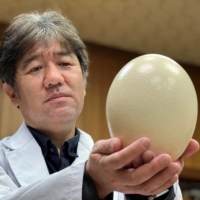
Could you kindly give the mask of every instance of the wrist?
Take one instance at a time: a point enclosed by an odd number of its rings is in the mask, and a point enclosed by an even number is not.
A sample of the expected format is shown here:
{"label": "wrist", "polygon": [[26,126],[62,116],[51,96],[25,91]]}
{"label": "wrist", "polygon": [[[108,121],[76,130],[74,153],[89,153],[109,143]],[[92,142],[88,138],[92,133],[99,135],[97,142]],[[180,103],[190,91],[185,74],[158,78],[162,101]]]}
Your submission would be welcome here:
{"label": "wrist", "polygon": [[87,160],[85,168],[85,172],[90,178],[95,186],[97,192],[100,200],[105,200],[108,195],[113,191],[111,189],[110,191],[108,184],[107,186],[105,182],[104,184],[103,177],[99,178],[99,176],[97,176],[97,173],[99,173],[95,171],[90,169],[89,163]]}

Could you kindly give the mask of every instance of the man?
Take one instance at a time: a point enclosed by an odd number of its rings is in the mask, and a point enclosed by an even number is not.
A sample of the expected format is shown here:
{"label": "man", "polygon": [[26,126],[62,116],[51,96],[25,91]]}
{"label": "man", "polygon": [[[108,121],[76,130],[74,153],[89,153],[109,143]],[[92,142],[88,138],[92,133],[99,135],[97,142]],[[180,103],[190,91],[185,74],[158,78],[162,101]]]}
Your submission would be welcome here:
{"label": "man", "polygon": [[142,138],[125,148],[121,149],[121,141],[117,138],[99,141],[93,146],[93,141],[89,135],[75,127],[76,121],[83,108],[88,66],[88,56],[84,45],[70,21],[57,12],[50,11],[42,14],[37,13],[23,14],[14,19],[6,31],[2,42],[0,54],[0,77],[3,83],[3,88],[15,106],[19,108],[24,118],[24,122],[19,129],[13,136],[3,139],[0,143],[0,198],[8,200],[43,200],[68,199],[72,200],[87,199],[113,199],[117,200],[128,199],[182,199],[177,180],[183,166],[182,158],[198,151],[198,143],[192,140],[181,158],[175,162],[172,162],[170,156],[165,154],[156,156],[149,150],[150,142],[147,138]]}

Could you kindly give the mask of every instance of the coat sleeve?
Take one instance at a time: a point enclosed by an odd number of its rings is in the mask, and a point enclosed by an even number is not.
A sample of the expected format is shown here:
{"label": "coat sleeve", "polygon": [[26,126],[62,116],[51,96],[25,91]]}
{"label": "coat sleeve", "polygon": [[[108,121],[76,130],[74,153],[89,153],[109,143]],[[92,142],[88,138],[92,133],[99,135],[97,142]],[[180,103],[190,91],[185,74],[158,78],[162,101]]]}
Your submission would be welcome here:
{"label": "coat sleeve", "polygon": [[73,166],[71,166],[59,172],[49,176],[45,179],[31,184],[26,186],[20,187],[18,188],[11,178],[7,174],[3,167],[0,165],[0,200],[33,200],[37,199],[44,200],[48,199],[49,200],[61,199],[66,200],[82,200],[82,187],[84,167],[85,163],[84,162]]}

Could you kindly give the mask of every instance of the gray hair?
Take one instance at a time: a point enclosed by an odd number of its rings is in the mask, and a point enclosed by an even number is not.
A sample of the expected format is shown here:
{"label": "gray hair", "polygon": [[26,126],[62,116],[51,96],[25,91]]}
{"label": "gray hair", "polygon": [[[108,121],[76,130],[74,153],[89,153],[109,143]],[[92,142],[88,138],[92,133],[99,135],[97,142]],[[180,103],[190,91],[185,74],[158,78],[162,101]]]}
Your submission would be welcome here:
{"label": "gray hair", "polygon": [[76,55],[80,63],[82,71],[85,84],[86,86],[86,81],[88,74],[88,69],[89,61],[88,54],[86,50],[86,46],[80,38],[77,31],[70,21],[65,17],[58,12],[54,11],[48,11],[43,13],[35,12],[20,15],[14,18],[5,32],[1,45],[0,50],[0,79],[10,85],[15,89],[15,75],[16,67],[19,62],[26,53],[32,49],[37,45],[43,45],[48,46],[51,39],[56,39],[60,44],[64,48]]}

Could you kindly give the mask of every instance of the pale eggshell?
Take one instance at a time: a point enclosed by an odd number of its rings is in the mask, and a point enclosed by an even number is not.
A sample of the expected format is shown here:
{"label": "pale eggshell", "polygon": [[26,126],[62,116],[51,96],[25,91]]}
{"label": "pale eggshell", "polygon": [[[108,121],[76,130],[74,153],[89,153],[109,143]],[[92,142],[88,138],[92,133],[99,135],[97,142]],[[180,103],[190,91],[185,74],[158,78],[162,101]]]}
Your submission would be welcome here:
{"label": "pale eggshell", "polygon": [[173,60],[165,56],[154,54],[148,54],[136,58],[127,63],[119,72],[114,79],[110,87],[107,98],[106,107],[106,116],[111,137],[117,137],[121,139],[124,147],[130,144],[134,141],[142,137],[148,137],[151,141],[151,145],[150,149],[157,155],[163,153],[171,155],[172,159],[175,160],[183,153],[193,135],[197,120],[197,112],[198,105],[196,92],[192,82],[189,76],[181,66]]}

